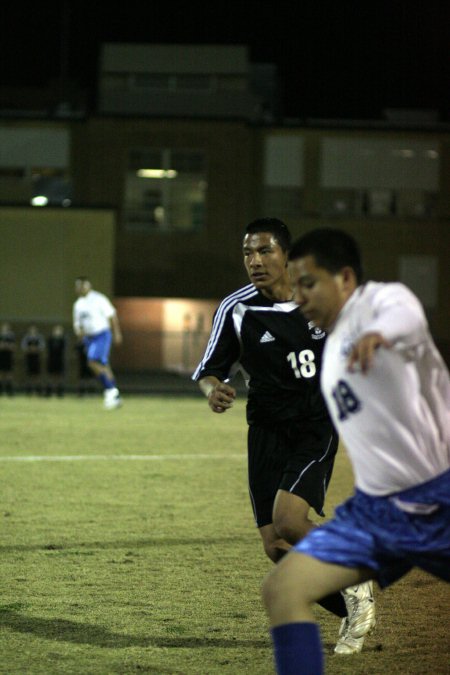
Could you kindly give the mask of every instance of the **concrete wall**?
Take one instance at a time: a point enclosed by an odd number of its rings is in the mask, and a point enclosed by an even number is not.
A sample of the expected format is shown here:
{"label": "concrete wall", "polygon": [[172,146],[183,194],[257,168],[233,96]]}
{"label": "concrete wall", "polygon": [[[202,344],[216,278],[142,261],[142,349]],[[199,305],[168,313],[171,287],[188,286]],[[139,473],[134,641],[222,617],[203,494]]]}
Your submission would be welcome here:
{"label": "concrete wall", "polygon": [[74,278],[79,275],[90,276],[95,288],[111,296],[113,292],[115,225],[114,213],[109,210],[14,208],[0,208],[0,285],[2,290],[0,300],[0,317],[15,321],[70,322],[74,299]]}
{"label": "concrete wall", "polygon": [[142,372],[159,369],[186,374],[192,373],[201,359],[208,339],[214,311],[220,302],[212,300],[191,300],[183,298],[116,298],[116,305],[124,337],[123,346],[114,348],[114,366],[119,370],[133,372]]}

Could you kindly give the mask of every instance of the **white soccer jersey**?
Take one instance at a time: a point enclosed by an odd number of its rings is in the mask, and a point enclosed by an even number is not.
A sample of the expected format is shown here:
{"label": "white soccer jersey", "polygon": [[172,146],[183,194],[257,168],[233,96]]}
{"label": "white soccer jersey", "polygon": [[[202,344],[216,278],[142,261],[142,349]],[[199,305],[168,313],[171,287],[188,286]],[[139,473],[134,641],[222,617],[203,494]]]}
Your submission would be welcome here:
{"label": "white soccer jersey", "polygon": [[[448,470],[450,463],[450,380],[448,371],[429,333],[426,319],[420,303],[412,292],[400,283],[380,283],[370,282],[356,290],[342,310],[326,344],[321,379],[322,389],[334,422],[349,454],[354,470],[356,486],[370,495],[387,495],[427,481]],[[355,368],[355,372],[348,372],[347,363],[350,348],[359,337],[369,332],[379,332],[394,345],[391,349],[381,348],[376,351],[373,367],[365,374]]]}
{"label": "white soccer jersey", "polygon": [[110,319],[115,315],[116,311],[112,304],[106,296],[94,290],[90,290],[86,296],[79,297],[74,304],[73,311],[73,322],[75,333],[81,331],[88,336],[97,334],[110,328]]}

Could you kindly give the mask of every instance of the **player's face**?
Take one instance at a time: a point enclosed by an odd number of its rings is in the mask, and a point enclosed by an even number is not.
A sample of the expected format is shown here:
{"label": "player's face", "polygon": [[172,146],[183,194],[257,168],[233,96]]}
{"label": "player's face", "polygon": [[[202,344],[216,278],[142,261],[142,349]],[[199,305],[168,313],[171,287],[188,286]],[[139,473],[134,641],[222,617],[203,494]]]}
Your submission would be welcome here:
{"label": "player's face", "polygon": [[283,250],[272,233],[268,232],[261,232],[246,235],[243,242],[243,246],[244,264],[251,282],[260,290],[270,289],[287,278],[287,255]]}
{"label": "player's face", "polygon": [[350,294],[345,273],[344,271],[334,275],[322,267],[317,267],[314,256],[309,255],[289,262],[288,268],[294,293],[294,299],[303,314],[308,321],[313,321],[318,327],[328,330],[333,326],[339,313]]}
{"label": "player's face", "polygon": [[90,283],[85,281],[80,280],[76,280],[75,285],[75,291],[78,296],[86,296],[90,289]]}

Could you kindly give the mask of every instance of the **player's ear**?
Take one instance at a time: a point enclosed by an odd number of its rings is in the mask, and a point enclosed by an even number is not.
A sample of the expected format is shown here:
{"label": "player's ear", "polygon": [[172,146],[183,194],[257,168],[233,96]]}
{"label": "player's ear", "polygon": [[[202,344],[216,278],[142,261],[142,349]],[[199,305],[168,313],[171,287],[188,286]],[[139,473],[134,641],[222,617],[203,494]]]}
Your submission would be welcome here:
{"label": "player's ear", "polygon": [[357,286],[356,277],[354,270],[349,266],[344,266],[340,271],[343,283],[343,287],[349,290],[353,290]]}

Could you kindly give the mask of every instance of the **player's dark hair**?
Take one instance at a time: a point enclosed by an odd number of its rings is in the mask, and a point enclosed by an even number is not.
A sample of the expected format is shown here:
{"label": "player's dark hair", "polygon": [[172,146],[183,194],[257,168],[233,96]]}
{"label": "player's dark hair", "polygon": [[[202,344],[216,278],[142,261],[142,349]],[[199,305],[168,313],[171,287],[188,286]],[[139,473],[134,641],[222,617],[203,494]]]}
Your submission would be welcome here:
{"label": "player's dark hair", "polygon": [[324,268],[333,274],[337,273],[344,267],[350,267],[354,270],[358,285],[363,281],[363,271],[360,252],[358,245],[353,237],[347,233],[341,230],[332,228],[320,228],[311,231],[302,236],[293,243],[289,253],[289,260],[293,260],[310,255],[314,256],[317,265]]}
{"label": "player's dark hair", "polygon": [[90,284],[90,279],[86,276],[77,276],[75,280],[77,282],[82,282],[80,283],[89,282]]}
{"label": "player's dark hair", "polygon": [[280,220],[276,218],[267,217],[257,219],[248,224],[245,228],[244,235],[249,234],[253,234],[261,232],[268,232],[272,234],[279,244],[283,251],[288,251],[291,244],[291,235],[287,226]]}

